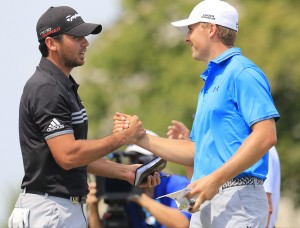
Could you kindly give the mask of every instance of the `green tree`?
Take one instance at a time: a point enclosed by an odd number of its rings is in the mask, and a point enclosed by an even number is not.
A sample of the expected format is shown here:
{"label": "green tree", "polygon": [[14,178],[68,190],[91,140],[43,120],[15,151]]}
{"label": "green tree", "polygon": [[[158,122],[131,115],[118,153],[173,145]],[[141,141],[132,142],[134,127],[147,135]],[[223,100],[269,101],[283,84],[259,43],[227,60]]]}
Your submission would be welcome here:
{"label": "green tree", "polygon": [[[123,0],[124,13],[116,24],[110,28],[104,30],[99,39],[95,40],[90,51],[84,78],[81,82],[86,85],[80,90],[89,115],[91,138],[111,132],[112,117],[115,111],[119,111],[138,115],[143,121],[145,128],[153,130],[163,137],[166,133],[166,129],[172,119],[181,120],[190,127],[192,123],[192,115],[195,111],[198,94],[203,85],[199,76],[205,68],[205,64],[192,60],[190,48],[184,42],[184,36],[171,26],[170,22],[185,17],[199,1],[177,2],[169,0],[160,1],[156,0]],[[240,20],[237,46],[241,47],[244,55],[248,57],[263,69],[270,81],[275,103],[281,115],[281,120],[277,123],[278,135],[278,142],[277,147],[281,158],[283,190],[297,193],[300,189],[300,170],[299,166],[300,158],[300,120],[299,115],[300,103],[296,101],[300,94],[300,69],[299,65],[300,53],[300,33],[299,26],[300,17],[298,10],[300,5],[299,1],[275,0],[271,1],[249,0],[237,1],[230,1],[238,8]],[[300,205],[300,194],[295,194],[296,203]]]}

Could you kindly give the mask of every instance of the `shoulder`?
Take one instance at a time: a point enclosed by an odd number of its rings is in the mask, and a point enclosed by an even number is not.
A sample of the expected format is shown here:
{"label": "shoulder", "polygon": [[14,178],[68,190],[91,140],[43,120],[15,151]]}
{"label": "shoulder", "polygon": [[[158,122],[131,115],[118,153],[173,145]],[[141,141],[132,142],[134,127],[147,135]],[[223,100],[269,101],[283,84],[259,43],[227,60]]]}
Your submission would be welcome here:
{"label": "shoulder", "polygon": [[51,96],[55,95],[57,91],[61,90],[61,86],[59,84],[58,80],[54,79],[56,78],[51,75],[51,73],[41,69],[37,68],[34,74],[29,78],[24,87],[24,89],[23,93],[28,93],[32,95],[33,96]]}
{"label": "shoulder", "polygon": [[262,70],[251,60],[248,58],[240,54],[241,55],[236,55],[232,57],[231,62],[236,68],[240,69],[240,71],[254,71],[260,74],[263,74]]}
{"label": "shoulder", "polygon": [[51,72],[44,70],[39,67],[37,67],[35,72],[34,73],[28,80],[25,86],[40,86],[52,84],[54,85],[56,84],[57,86],[57,80],[51,74]]}
{"label": "shoulder", "polygon": [[269,87],[269,83],[267,78],[263,71],[254,63],[249,59],[241,55],[237,55],[232,58],[231,63],[231,67],[234,74],[234,80],[238,82],[239,83],[246,83],[246,85],[254,85],[258,83],[263,85]]}

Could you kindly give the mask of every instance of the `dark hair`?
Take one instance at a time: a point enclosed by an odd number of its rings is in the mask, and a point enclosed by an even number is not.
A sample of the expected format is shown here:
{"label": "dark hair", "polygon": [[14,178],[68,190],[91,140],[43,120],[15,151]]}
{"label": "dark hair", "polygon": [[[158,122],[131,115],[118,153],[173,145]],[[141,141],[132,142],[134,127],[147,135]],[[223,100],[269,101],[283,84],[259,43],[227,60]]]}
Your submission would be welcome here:
{"label": "dark hair", "polygon": [[[48,57],[49,53],[47,45],[45,43],[45,39],[44,39],[40,42],[39,47],[39,49],[42,55],[42,57]],[[63,34],[60,34],[60,35],[52,37],[52,38],[57,40],[57,41],[61,42]]]}
{"label": "dark hair", "polygon": [[230,46],[234,46],[234,44],[236,40],[236,36],[237,32],[235,30],[218,25],[216,25],[218,29],[218,34],[217,32],[218,37],[222,42],[225,45]]}

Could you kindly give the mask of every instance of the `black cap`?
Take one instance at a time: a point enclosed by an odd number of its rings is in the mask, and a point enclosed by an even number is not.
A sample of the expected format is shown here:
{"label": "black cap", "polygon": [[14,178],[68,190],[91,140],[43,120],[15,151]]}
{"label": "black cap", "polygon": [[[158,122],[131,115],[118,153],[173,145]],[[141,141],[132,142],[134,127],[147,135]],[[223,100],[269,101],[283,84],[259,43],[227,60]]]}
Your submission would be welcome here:
{"label": "black cap", "polygon": [[99,24],[85,23],[81,17],[73,8],[66,6],[62,6],[54,7],[52,6],[41,16],[37,23],[36,28],[39,43],[40,42],[49,36],[56,36],[64,33],[65,34],[76,36],[86,36],[90,34],[99,34],[103,27]]}

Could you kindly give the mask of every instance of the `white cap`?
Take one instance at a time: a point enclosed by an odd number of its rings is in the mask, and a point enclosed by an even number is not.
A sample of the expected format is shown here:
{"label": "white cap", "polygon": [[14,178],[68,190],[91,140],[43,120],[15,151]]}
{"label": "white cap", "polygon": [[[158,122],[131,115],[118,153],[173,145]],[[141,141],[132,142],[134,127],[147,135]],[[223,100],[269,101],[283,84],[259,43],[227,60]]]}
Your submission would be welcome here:
{"label": "white cap", "polygon": [[226,2],[218,0],[204,0],[194,7],[194,8],[187,19],[182,20],[171,23],[173,26],[184,32],[187,32],[187,26],[200,22],[206,22],[219,25],[238,31],[238,14],[235,8]]}
{"label": "white cap", "polygon": [[[153,153],[145,149],[134,144],[130,144],[132,145],[128,145],[124,151],[126,155],[126,153],[128,153],[135,152],[140,153],[144,155],[153,155]],[[157,134],[151,131],[147,130],[146,129],[146,133],[151,135],[158,136]]]}

